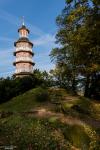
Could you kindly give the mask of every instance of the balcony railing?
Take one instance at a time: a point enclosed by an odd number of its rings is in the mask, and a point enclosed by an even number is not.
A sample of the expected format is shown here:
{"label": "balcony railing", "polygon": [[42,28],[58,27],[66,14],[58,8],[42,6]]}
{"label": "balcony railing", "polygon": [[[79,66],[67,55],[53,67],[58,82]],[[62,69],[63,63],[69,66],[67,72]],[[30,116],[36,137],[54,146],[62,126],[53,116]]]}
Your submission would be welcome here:
{"label": "balcony railing", "polygon": [[16,62],[23,61],[28,62],[32,62],[33,64],[33,62],[32,58],[26,57],[18,57],[20,58],[16,58]]}
{"label": "balcony railing", "polygon": [[15,74],[20,73],[24,72],[22,73],[26,72],[29,73],[33,73],[33,69],[25,69],[21,68],[23,69],[16,69]]}
{"label": "balcony railing", "polygon": [[28,51],[32,52],[32,49],[28,47],[17,47],[16,50],[16,52],[21,51],[21,50]]}

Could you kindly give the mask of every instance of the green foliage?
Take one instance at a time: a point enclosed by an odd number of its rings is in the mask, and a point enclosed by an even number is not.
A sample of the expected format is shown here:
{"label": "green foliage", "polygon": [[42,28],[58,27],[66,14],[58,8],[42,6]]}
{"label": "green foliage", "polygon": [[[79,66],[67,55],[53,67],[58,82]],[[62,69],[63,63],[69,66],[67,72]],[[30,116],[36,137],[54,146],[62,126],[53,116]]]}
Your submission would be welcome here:
{"label": "green foliage", "polygon": [[[89,137],[88,137],[84,131],[84,128],[80,126],[75,125],[67,127],[68,133],[65,131],[64,132],[66,138],[70,141],[72,141],[70,142],[74,144],[72,145],[75,145],[77,147],[81,147],[81,149],[88,149],[90,141]],[[71,136],[68,136],[69,135]]]}
{"label": "green foliage", "polygon": [[26,77],[13,79],[12,77],[11,79],[9,78],[0,80],[0,103],[6,102],[7,101],[11,99],[11,98],[21,94],[29,90],[30,89],[34,88],[35,87],[37,83],[36,84],[36,79],[32,77],[28,77],[28,76]]}
{"label": "green foliage", "polygon": [[[33,148],[37,150],[42,150],[50,148],[48,149],[52,150],[57,150],[59,147],[59,150],[67,150],[71,147],[70,146],[67,141],[64,138],[62,133],[57,129],[57,131],[55,131],[55,130],[52,126],[47,120],[40,119],[36,119],[26,118],[28,119],[18,116],[17,115],[15,119],[14,116],[12,116],[6,120],[6,124],[2,122],[0,125],[0,129],[2,134],[1,135],[0,142],[5,145],[11,145],[9,144],[16,145],[18,149],[25,150],[31,147],[33,150]],[[3,142],[2,139],[4,136],[5,138],[5,140]]]}
{"label": "green foliage", "polygon": [[82,149],[90,149],[88,148],[94,149],[92,148],[97,149],[99,145],[95,141],[96,136],[94,131],[89,127],[88,126],[72,125],[64,124],[56,120],[52,122],[46,119],[27,118],[26,118],[16,115],[16,118],[15,115],[5,119],[5,121],[1,119],[0,126],[0,132],[1,130],[0,139],[0,144],[7,145],[13,145],[17,146],[18,149],[25,150],[29,148],[39,150],[49,149],[52,150],[70,150],[72,146]]}
{"label": "green foliage", "polygon": [[9,100],[14,97],[16,97],[16,96],[21,94],[33,88],[40,86],[45,87],[49,87],[53,85],[53,81],[51,77],[46,71],[42,72],[38,70],[34,70],[34,72],[32,76],[28,76],[21,78],[9,78],[9,77],[5,79],[1,78],[0,81],[0,103],[3,103]]}
{"label": "green foliage", "polygon": [[[47,149],[52,150],[71,150],[72,148],[87,149],[94,149],[98,150],[100,146],[99,139],[99,127],[94,127],[93,129],[90,125],[92,124],[87,124],[85,121],[87,121],[89,117],[90,118],[95,122],[95,118],[99,120],[100,111],[100,107],[99,103],[93,102],[85,98],[79,97],[74,97],[71,95],[67,93],[65,89],[54,88],[46,89],[39,87],[31,90],[21,95],[14,98],[10,101],[2,104],[0,106],[0,145],[12,145],[17,146],[17,149],[25,150],[30,149],[43,150]],[[35,110],[39,107],[40,108],[45,108],[45,106],[48,107],[47,111],[49,110],[54,115],[49,116],[49,115],[42,117],[44,116],[38,116],[38,113],[32,113],[30,116],[29,113],[33,111],[31,110]],[[53,96],[55,96],[55,102],[59,101],[63,109],[57,113],[55,113],[56,105],[50,102],[51,100],[47,101],[48,99],[48,94],[46,98],[46,94],[49,93],[49,98],[53,100]],[[76,105],[80,108],[81,112],[78,110],[72,107]],[[96,118],[96,114],[98,114],[98,118]],[[54,106],[52,107],[51,108],[51,103]],[[86,111],[86,109],[88,111],[88,115]],[[84,122],[80,119],[84,119]],[[41,103],[45,101],[46,99],[45,103]],[[60,97],[59,99],[58,101],[58,97]],[[67,118],[70,117],[70,119]]]}
{"label": "green foliage", "polygon": [[49,100],[49,96],[48,91],[47,89],[44,89],[40,87],[41,88],[38,88],[35,94],[35,99],[39,102],[44,102]]}
{"label": "green foliage", "polygon": [[52,77],[48,72],[44,71],[42,72],[38,70],[40,69],[35,69],[34,71],[34,75],[37,79],[41,81],[42,88],[43,87],[49,87],[54,85],[54,81]]}
{"label": "green foliage", "polygon": [[[25,150],[29,148],[30,147],[39,150],[41,149],[42,150],[49,148],[51,150],[70,150],[72,145],[78,148],[85,149],[83,148],[88,149],[89,147],[90,140],[89,136],[85,133],[84,127],[75,125],[70,125],[64,124],[56,120],[52,122],[45,119],[26,118],[16,115],[16,117],[14,116],[7,118],[6,118],[5,122],[1,120],[0,127],[1,132],[0,139],[1,139],[0,142],[5,145],[11,145],[9,144],[16,145],[18,149]],[[5,138],[5,140],[2,139]]]}
{"label": "green foliage", "polygon": [[40,87],[39,88],[35,88],[27,92],[12,99],[7,103],[7,102],[0,105],[0,111],[4,111],[17,112],[21,112],[28,111],[33,108],[40,105],[41,103],[39,102],[48,101],[49,99],[48,93],[47,89],[44,89]]}
{"label": "green foliage", "polygon": [[[98,99],[100,99],[100,95],[99,91],[100,83],[96,84],[100,79],[100,37],[99,39],[100,32],[99,27],[100,29],[100,22],[99,20],[100,16],[99,5],[99,1],[94,1],[84,0],[80,1],[76,0],[66,0],[66,5],[64,9],[61,14],[57,17],[56,21],[58,26],[58,31],[56,35],[56,37],[57,43],[61,44],[61,48],[56,48],[52,50],[50,55],[53,61],[55,61],[56,65],[56,70],[52,71],[54,76],[58,82],[57,83],[60,87],[64,87],[71,90],[76,93],[77,91],[77,87],[78,83],[81,83],[84,87],[85,91],[85,95],[86,97],[90,97]],[[84,77],[84,82],[80,80],[80,75]]]}

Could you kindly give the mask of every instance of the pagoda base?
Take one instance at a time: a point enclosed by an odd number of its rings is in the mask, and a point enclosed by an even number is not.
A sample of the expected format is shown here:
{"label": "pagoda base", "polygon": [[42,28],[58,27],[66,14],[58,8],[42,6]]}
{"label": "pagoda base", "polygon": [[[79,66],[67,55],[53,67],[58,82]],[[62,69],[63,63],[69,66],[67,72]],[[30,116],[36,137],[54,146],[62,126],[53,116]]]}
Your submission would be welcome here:
{"label": "pagoda base", "polygon": [[33,73],[27,72],[19,72],[21,73],[17,73],[13,74],[13,77],[17,78],[21,78],[27,76],[32,76]]}

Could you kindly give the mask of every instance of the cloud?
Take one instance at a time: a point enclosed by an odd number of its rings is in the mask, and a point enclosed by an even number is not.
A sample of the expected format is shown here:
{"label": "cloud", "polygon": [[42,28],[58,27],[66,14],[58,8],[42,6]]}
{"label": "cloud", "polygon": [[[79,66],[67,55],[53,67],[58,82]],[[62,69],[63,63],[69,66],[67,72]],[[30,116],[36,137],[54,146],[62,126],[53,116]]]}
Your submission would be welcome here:
{"label": "cloud", "polygon": [[0,56],[3,56],[0,58],[7,56],[14,51],[13,50],[12,48],[0,48]]}
{"label": "cloud", "polygon": [[[38,38],[34,40],[33,41],[36,46],[45,45],[47,45],[51,43],[55,43],[55,35],[53,35],[46,33],[39,28],[34,25],[33,25],[28,22],[26,22],[26,23],[28,27],[31,31],[31,33],[38,36]],[[3,10],[0,10],[0,19],[4,20],[10,23],[11,24],[16,25],[18,27],[21,21],[21,18],[19,18]],[[15,41],[12,39],[3,37],[1,38],[0,36],[0,40],[3,41]]]}
{"label": "cloud", "polygon": [[3,10],[0,10],[0,19],[4,20],[14,25],[18,25],[19,19],[11,14]]}
{"label": "cloud", "polygon": [[55,68],[55,65],[50,63],[45,64],[41,65],[39,65],[43,62],[36,64],[34,68],[34,69],[38,69],[42,71],[46,70],[48,73],[51,69]]}
{"label": "cloud", "polygon": [[0,41],[7,42],[11,42],[15,40],[10,38],[4,37],[0,37]]}
{"label": "cloud", "polygon": [[[22,20],[21,17],[17,17],[11,14],[6,11],[2,10],[0,10],[0,19],[4,20],[10,23],[11,24],[16,25],[18,28],[20,23],[21,24],[22,24]],[[31,33],[35,34],[34,35],[40,36],[45,33],[39,28],[34,25],[27,22],[26,23],[27,25],[31,31]]]}
{"label": "cloud", "polygon": [[[14,55],[13,57],[13,51],[15,51],[11,48],[9,49],[0,49],[0,61],[1,59],[0,68],[0,77],[3,77],[1,76],[5,77],[10,76],[14,73],[15,69],[16,68],[12,65],[14,64],[12,64],[15,59]],[[37,68],[41,70],[41,71],[45,70],[48,71],[53,68],[54,68],[54,64],[51,63],[49,58],[48,56],[49,52],[47,51],[41,51],[38,53],[36,53],[35,57],[33,59],[36,64],[35,65],[34,69]]]}
{"label": "cloud", "polygon": [[34,25],[27,22],[26,23],[32,34],[39,36],[43,35],[44,34],[45,34],[42,30]]}
{"label": "cloud", "polygon": [[0,77],[2,77],[13,76],[11,75],[15,72],[13,71],[7,71],[9,72],[4,72],[0,73]]}
{"label": "cloud", "polygon": [[51,43],[55,43],[55,35],[48,34],[44,34],[46,35],[43,35],[35,40],[33,40],[33,43],[37,46],[43,45],[47,45]]}
{"label": "cloud", "polygon": [[1,61],[0,66],[0,77],[4,76],[3,77],[9,76],[13,74],[14,70],[13,64],[12,64],[14,59],[13,54],[13,49],[11,48],[7,49],[9,48],[2,49],[4,48],[0,48],[0,63]]}

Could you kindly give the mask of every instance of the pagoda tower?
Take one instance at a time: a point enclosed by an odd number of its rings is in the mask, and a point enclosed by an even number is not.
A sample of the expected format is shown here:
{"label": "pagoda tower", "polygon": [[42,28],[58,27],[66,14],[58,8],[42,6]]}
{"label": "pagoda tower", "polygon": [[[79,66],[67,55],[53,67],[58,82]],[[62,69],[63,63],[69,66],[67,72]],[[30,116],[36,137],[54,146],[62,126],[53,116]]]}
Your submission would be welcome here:
{"label": "pagoda tower", "polygon": [[19,34],[19,38],[14,44],[14,45],[16,49],[14,53],[14,56],[16,56],[16,59],[14,63],[13,64],[16,68],[14,75],[16,77],[21,77],[25,76],[30,75],[33,73],[33,67],[35,64],[33,62],[32,58],[34,54],[32,50],[33,46],[33,43],[29,41],[28,36],[29,32],[30,33],[29,29],[27,29],[23,22],[22,26],[20,26],[22,27],[18,29]]}

